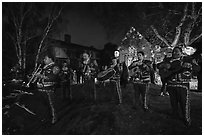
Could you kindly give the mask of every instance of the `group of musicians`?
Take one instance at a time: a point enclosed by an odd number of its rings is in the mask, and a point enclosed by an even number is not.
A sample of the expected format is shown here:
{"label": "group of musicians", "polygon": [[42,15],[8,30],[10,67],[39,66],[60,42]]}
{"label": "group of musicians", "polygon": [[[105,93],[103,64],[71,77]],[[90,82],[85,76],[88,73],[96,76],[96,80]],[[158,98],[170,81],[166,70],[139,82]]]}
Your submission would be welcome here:
{"label": "group of musicians", "polygon": [[[178,109],[178,105],[180,104],[182,115],[185,125],[189,126],[191,124],[190,113],[190,104],[189,83],[193,73],[199,70],[199,67],[195,60],[193,59],[190,60],[185,58],[182,54],[182,49],[178,47],[175,47],[172,52],[172,57],[159,64],[158,68],[162,72],[161,77],[165,74],[169,76],[162,77],[167,85],[167,90],[170,95],[170,100],[174,116],[179,116]],[[69,62],[64,62],[63,67],[61,68],[55,64],[53,55],[47,52],[43,60],[45,65],[41,73],[36,75],[37,79],[38,77],[37,84],[38,90],[41,94],[47,98],[48,105],[51,109],[52,121],[50,122],[55,123],[57,120],[54,99],[54,94],[57,82],[59,76],[64,78],[64,82],[69,84],[63,88],[64,92],[64,97],[71,97],[70,93],[70,79],[71,71],[69,67]],[[144,52],[140,51],[137,54],[138,60],[134,61],[128,68],[129,70],[133,70],[133,74],[131,76],[130,81],[134,86],[134,108],[138,108],[140,100],[140,95],[142,99],[142,106],[145,112],[149,110],[149,106],[148,95],[151,78],[150,76],[151,70],[151,65],[143,58],[145,57]],[[99,71],[97,62],[90,59],[90,55],[85,51],[82,56],[82,60],[79,65],[80,72],[83,74],[83,82],[90,81],[88,80],[94,81]],[[108,67],[112,68],[116,71],[115,75],[119,76],[120,67],[119,66],[117,55],[115,55],[116,57],[112,59],[112,64]],[[116,51],[115,54],[120,54]]]}

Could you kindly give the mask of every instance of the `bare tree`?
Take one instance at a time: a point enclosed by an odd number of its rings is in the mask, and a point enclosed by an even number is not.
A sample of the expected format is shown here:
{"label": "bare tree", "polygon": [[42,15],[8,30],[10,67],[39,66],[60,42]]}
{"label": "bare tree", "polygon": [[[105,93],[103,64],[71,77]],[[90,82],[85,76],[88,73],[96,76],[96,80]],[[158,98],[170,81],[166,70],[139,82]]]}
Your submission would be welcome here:
{"label": "bare tree", "polygon": [[51,13],[49,14],[47,26],[45,27],[44,32],[42,38],[42,40],[40,42],[37,53],[35,63],[35,69],[37,68],[38,64],[39,57],[43,44],[43,43],[48,35],[49,31],[50,32],[54,22],[57,20],[61,13],[62,9],[61,7],[59,10],[55,7],[52,7],[51,9]]}
{"label": "bare tree", "polygon": [[[21,69],[25,70],[26,56],[26,43],[32,36],[30,36],[25,33],[23,24],[26,22],[26,18],[31,11],[32,7],[32,5],[28,5],[28,6],[24,3],[19,3],[16,5],[11,7],[11,9],[16,8],[15,10],[10,10],[11,18],[12,22],[14,26],[15,33],[9,33],[8,31],[8,34],[11,38],[14,44],[18,61],[19,64]],[[15,12],[18,11],[18,13]]]}
{"label": "bare tree", "polygon": [[[171,33],[169,32],[162,32],[167,34],[163,35],[165,36],[160,35],[160,34],[157,29],[154,25],[151,25],[151,28],[158,39],[167,46],[172,48],[182,43],[183,44],[186,46],[188,46],[190,45],[202,36],[202,32],[199,32],[199,34],[192,33],[195,28],[195,27],[199,27],[199,25],[197,25],[201,22],[200,18],[202,18],[201,9],[202,11],[201,6],[197,11],[195,7],[196,3],[191,3],[191,11],[188,4],[189,3],[187,3],[184,8],[183,15],[178,24],[175,28],[175,32],[174,37],[171,42],[168,40],[169,38],[164,37],[169,35],[166,33]],[[183,39],[183,40],[181,39],[182,37]],[[172,29],[171,32],[172,34]]]}
{"label": "bare tree", "polygon": [[[38,47],[36,47],[38,51],[37,50],[35,61],[35,66],[37,66],[37,62],[39,57],[43,43],[51,29],[55,21],[56,21],[60,14],[62,10],[59,6],[54,3],[51,4],[53,5],[46,6],[46,7],[51,8],[48,15],[47,13],[41,11],[45,11],[48,9],[41,9],[37,3],[4,3],[3,8],[4,12],[3,17],[7,17],[8,19],[7,23],[6,24],[8,29],[7,29],[6,33],[12,41],[15,47],[16,55],[21,69],[25,71],[26,65],[26,58],[28,53],[27,49],[30,47],[27,47],[29,40],[42,35],[42,38]],[[48,18],[48,22],[45,27],[43,32],[42,34],[43,27],[45,24],[45,19],[49,14]],[[41,4],[41,6],[45,7],[45,6]],[[34,45],[33,43],[29,45]]]}

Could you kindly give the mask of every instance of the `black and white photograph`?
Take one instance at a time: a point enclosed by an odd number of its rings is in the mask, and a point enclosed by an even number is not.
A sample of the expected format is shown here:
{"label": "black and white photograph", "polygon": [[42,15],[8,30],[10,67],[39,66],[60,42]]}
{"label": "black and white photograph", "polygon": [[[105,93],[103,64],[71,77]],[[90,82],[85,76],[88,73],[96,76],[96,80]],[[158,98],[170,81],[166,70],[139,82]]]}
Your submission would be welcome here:
{"label": "black and white photograph", "polygon": [[2,63],[1,67],[2,91],[2,135],[202,135],[202,2],[198,1],[165,2],[119,1],[71,1],[55,2],[15,1],[1,2],[2,14],[2,47],[1,51]]}

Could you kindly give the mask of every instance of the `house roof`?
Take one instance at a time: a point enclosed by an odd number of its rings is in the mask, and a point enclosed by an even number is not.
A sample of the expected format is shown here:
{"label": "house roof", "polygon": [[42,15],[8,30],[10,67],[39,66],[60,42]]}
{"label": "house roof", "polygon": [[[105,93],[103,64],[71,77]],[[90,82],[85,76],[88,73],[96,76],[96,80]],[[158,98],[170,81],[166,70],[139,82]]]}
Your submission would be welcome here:
{"label": "house roof", "polygon": [[47,49],[49,47],[57,47],[69,49],[74,49],[85,50],[89,50],[99,52],[100,50],[93,47],[94,46],[89,46],[89,47],[73,43],[68,43],[64,41],[54,39],[48,38],[45,43],[45,47],[44,45],[43,50]]}

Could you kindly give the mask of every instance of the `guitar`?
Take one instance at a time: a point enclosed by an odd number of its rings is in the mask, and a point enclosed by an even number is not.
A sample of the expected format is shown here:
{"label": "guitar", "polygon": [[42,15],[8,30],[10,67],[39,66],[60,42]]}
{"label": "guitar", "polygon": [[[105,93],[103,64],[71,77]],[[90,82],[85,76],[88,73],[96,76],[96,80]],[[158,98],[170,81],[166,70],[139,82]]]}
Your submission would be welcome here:
{"label": "guitar", "polygon": [[163,65],[162,63],[159,70],[159,74],[163,80],[168,80],[173,76],[176,74],[180,73],[183,69],[183,67],[181,65],[181,60],[175,60],[170,63],[168,62],[164,62]]}

